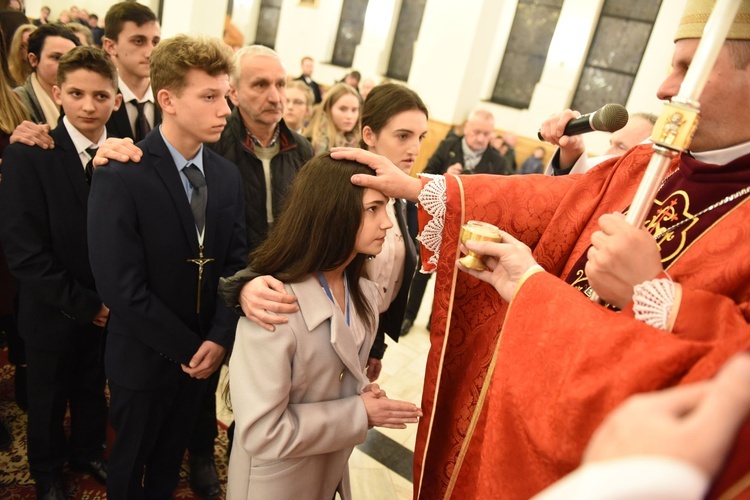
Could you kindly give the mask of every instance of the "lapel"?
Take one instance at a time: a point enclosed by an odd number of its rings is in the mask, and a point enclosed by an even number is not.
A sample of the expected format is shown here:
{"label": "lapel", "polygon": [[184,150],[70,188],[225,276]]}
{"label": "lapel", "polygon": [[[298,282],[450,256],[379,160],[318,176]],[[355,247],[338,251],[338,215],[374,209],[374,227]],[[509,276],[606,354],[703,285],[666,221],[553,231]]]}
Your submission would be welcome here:
{"label": "lapel", "polygon": [[500,174],[503,172],[497,171],[496,166],[491,162],[492,156],[490,153],[490,145],[488,145],[487,150],[486,149],[477,165],[474,169],[475,173],[487,173]]}
{"label": "lapel", "polygon": [[122,138],[129,138],[134,139],[134,134],[131,128],[125,104],[123,101],[119,109],[113,112],[107,124],[108,135],[113,137]]}
{"label": "lapel", "polygon": [[213,244],[215,240],[216,229],[218,222],[218,206],[220,197],[219,186],[219,174],[216,167],[209,159],[209,148],[204,146],[203,151],[203,165],[207,186],[207,201],[205,225],[204,240],[204,248],[212,250],[211,255],[205,254],[209,257],[214,257],[213,253]]}
{"label": "lapel", "polygon": [[144,140],[146,149],[153,158],[152,162],[156,171],[161,178],[178,212],[187,239],[194,255],[198,256],[198,241],[194,218],[179,173],[168,149],[162,138],[158,128],[154,128]]}
{"label": "lapel", "polygon": [[[369,352],[368,341],[364,342],[362,346],[358,351],[350,328],[346,323],[343,315],[333,313],[336,306],[328,297],[314,276],[310,276],[305,282],[291,284],[292,292],[297,296],[301,314],[309,331],[313,330],[326,320],[330,318],[330,344],[342,362],[360,384],[368,384],[363,371]],[[356,317],[353,309],[351,317]]]}
{"label": "lapel", "polygon": [[402,199],[396,198],[394,202],[394,207],[398,224],[402,234],[406,249],[406,256],[407,262],[410,258],[415,261],[416,250],[414,243],[409,233],[406,221],[406,204]]}
{"label": "lapel", "polygon": [[450,150],[449,154],[450,158],[449,162],[445,167],[447,171],[447,167],[457,162],[464,166],[464,161],[462,145],[462,138],[459,138],[454,144],[453,148]]}
{"label": "lapel", "polygon": [[60,121],[55,129],[50,134],[55,142],[55,149],[64,153],[55,155],[60,162],[84,210],[84,212],[87,208],[87,202],[90,188],[86,181],[84,170],[75,147],[64,125]]}

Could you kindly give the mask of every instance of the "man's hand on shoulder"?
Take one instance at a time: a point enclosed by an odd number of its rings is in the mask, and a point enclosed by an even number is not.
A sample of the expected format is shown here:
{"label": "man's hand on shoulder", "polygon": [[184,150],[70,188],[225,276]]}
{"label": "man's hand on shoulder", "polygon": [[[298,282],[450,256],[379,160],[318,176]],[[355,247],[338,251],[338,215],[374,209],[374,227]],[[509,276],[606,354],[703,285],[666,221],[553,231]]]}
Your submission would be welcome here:
{"label": "man's hand on shoulder", "polygon": [[49,134],[51,129],[49,125],[45,124],[36,124],[30,121],[26,120],[17,126],[10,138],[10,144],[19,143],[31,146],[37,146],[46,149],[50,149],[54,148],[54,142]]}
{"label": "man's hand on shoulder", "polygon": [[111,160],[122,162],[132,161],[138,163],[142,157],[142,150],[136,146],[130,138],[121,139],[117,138],[108,138],[97,150],[96,155],[93,160],[93,164],[94,168],[107,164]]}
{"label": "man's hand on shoulder", "polygon": [[[289,319],[281,314],[293,314],[299,310],[295,296],[287,293],[282,282],[270,276],[259,276],[244,285],[239,296],[239,303],[246,317],[268,331],[275,331],[274,325],[287,323]],[[271,310],[274,314],[267,312]]]}

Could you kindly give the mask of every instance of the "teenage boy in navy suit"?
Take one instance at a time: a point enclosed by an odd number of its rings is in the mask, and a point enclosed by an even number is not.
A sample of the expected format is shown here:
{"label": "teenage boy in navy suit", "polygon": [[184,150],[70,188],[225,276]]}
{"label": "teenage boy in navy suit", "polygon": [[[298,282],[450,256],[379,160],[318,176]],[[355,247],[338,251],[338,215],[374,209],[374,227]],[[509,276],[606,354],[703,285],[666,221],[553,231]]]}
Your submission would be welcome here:
{"label": "teenage boy in navy suit", "polygon": [[219,139],[230,111],[226,103],[232,52],[218,40],[180,35],[160,42],[151,55],[151,84],[162,113],[162,123],[139,144],[144,153],[140,163],[113,163],[96,169],[89,204],[89,248],[98,290],[111,309],[105,361],[111,396],[110,418],[117,437],[111,452],[107,489],[109,498],[170,498],[178,483],[180,466],[206,386],[206,379],[217,370],[233,342],[238,317],[216,297],[219,279],[244,267],[246,246],[242,184],[237,168],[202,145]]}
{"label": "teenage boy in navy suit", "polygon": [[[28,422],[28,460],[39,498],[64,498],[60,482],[64,462],[69,452],[72,468],[85,470],[103,483],[107,478],[107,465],[102,456],[106,428],[107,408],[104,392],[105,379],[102,355],[104,328],[109,312],[96,291],[87,248],[87,205],[91,169],[90,161],[95,149],[106,139],[105,124],[120,103],[117,87],[117,72],[109,57],[100,49],[78,46],[60,59],[54,96],[66,115],[51,133],[57,147],[49,150],[17,144],[7,147],[3,159],[3,178],[0,189],[0,234],[11,271],[20,282],[19,330],[26,343],[29,399]],[[71,412],[71,434],[69,444],[62,424],[69,401]]]}

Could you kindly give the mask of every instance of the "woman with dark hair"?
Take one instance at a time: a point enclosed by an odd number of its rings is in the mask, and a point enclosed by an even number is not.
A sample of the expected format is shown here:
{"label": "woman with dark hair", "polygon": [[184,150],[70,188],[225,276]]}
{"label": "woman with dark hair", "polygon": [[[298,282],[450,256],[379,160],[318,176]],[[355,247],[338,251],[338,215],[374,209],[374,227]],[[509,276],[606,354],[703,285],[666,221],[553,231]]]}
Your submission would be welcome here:
{"label": "woman with dark hair", "polygon": [[368,385],[364,369],[377,324],[377,286],[365,278],[365,259],[380,252],[391,222],[386,212],[387,198],[377,191],[352,186],[351,175],[375,173],[358,163],[332,160],[327,153],[315,157],[302,168],[290,190],[286,208],[261,246],[248,257],[252,270],[273,276],[285,283],[286,291],[298,297],[299,311],[288,316],[288,322],[272,333],[241,317],[229,366],[231,401],[236,422],[235,441],[230,458],[227,499],[266,498],[297,500],[301,498],[333,498],[337,491],[343,500],[350,499],[347,462],[354,446],[365,441],[368,427],[406,428],[406,423],[416,423],[422,412],[412,403],[388,399],[377,386]]}
{"label": "woman with dark hair", "polygon": [[60,116],[59,107],[55,102],[52,93],[52,88],[57,82],[57,70],[60,57],[80,44],[75,34],[68,27],[58,24],[45,24],[29,35],[28,58],[33,70],[21,87],[16,87],[15,92],[20,96],[34,123],[45,123],[54,129],[57,125]]}
{"label": "woman with dark hair", "polygon": [[[416,92],[403,85],[388,83],[373,88],[364,104],[362,112],[362,137],[359,144],[362,148],[386,157],[406,172],[410,172],[419,153],[421,142],[426,134],[428,113],[426,106]],[[378,378],[382,365],[381,361],[385,351],[385,334],[398,341],[405,312],[409,290],[416,267],[416,251],[405,221],[405,202],[398,199],[389,201],[387,211],[394,227],[388,231],[383,251],[374,259],[367,263],[368,276],[378,284],[380,319],[378,333],[368,363],[368,377],[372,382]],[[286,316],[266,312],[287,313],[295,311],[294,297],[286,294],[282,284],[271,276],[259,276],[243,288],[239,300],[247,317],[267,329],[273,330],[273,325],[285,322]],[[258,275],[245,275],[250,278]]]}

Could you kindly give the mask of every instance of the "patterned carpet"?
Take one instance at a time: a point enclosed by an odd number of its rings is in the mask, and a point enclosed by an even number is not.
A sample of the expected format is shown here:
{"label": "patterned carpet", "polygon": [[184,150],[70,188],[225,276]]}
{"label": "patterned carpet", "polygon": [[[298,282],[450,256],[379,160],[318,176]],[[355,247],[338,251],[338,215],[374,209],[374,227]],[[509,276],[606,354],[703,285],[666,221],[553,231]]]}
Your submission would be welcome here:
{"label": "patterned carpet", "polygon": [[[35,499],[34,483],[29,474],[26,453],[27,440],[26,433],[26,414],[15,404],[12,379],[14,367],[7,362],[7,349],[1,349],[0,354],[0,418],[11,431],[14,439],[11,448],[5,451],[0,451],[0,499]],[[67,493],[68,498],[94,500],[106,498],[106,489],[87,474],[81,474],[65,469],[63,480],[63,486]],[[223,490],[226,486],[227,465],[226,454],[227,439],[225,427],[219,422],[219,435],[215,451],[216,463]],[[178,489],[175,493],[175,498],[186,499],[200,498],[189,489],[187,476],[188,467],[186,459],[182,467],[180,483]],[[110,431],[109,442],[113,437]]]}

